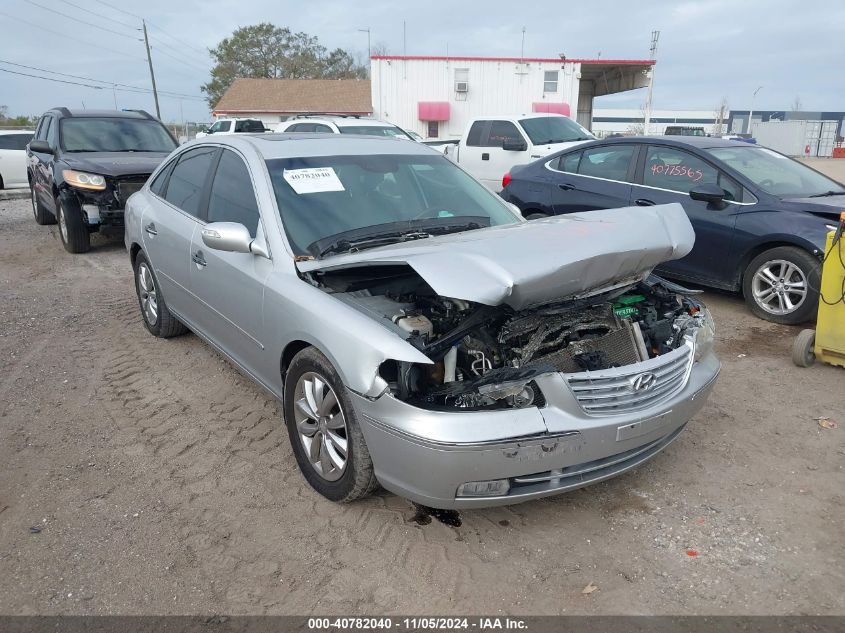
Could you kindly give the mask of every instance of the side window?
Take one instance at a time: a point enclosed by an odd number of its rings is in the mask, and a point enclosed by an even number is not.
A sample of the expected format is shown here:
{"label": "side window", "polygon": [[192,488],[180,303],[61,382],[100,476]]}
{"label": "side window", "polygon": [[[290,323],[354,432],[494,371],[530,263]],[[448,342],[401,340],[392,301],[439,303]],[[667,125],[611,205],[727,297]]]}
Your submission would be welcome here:
{"label": "side window", "polygon": [[577,173],[578,167],[581,157],[582,151],[564,155],[559,157],[559,161],[555,168],[561,171],[571,173]]}
{"label": "side window", "polygon": [[35,139],[42,140],[46,140],[46,127],[48,123],[49,117],[43,115],[37,126],[35,135]]}
{"label": "side window", "polygon": [[263,124],[257,120],[244,120],[240,121],[237,121],[235,127],[235,132],[263,132],[264,128]]}
{"label": "side window", "polygon": [[166,186],[168,177],[174,166],[176,161],[174,160],[164,167],[155,178],[151,184],[150,189],[152,192],[160,197],[164,197],[165,186]]}
{"label": "side window", "polygon": [[51,117],[50,119],[50,123],[47,129],[46,135],[46,139],[50,146],[54,148],[58,146],[57,140],[59,123],[55,118]]}
{"label": "side window", "polygon": [[619,181],[626,181],[630,165],[633,158],[635,149],[635,145],[616,145],[612,146],[602,146],[584,150],[581,154],[581,159],[577,166],[577,174]]}
{"label": "side window", "polygon": [[255,237],[259,219],[259,211],[250,174],[243,160],[232,151],[224,150],[218,165],[212,186],[209,201],[207,218],[209,222],[223,221],[240,223],[248,228],[252,237]]}
{"label": "side window", "polygon": [[332,133],[332,129],[328,126],[323,124],[314,124],[314,128],[313,130],[314,132],[325,133]]}
{"label": "side window", "polygon": [[200,147],[185,152],[180,156],[176,165],[172,170],[165,195],[165,199],[170,203],[191,215],[199,218],[200,212],[200,204],[204,185],[207,179],[216,149],[209,147]]}
{"label": "side window", "polygon": [[313,131],[313,124],[305,123],[299,123],[291,126],[287,128],[286,132],[292,132],[296,133]]}
{"label": "side window", "polygon": [[472,124],[467,137],[467,146],[482,146],[482,131],[487,122],[483,121],[477,121]]}
{"label": "side window", "polygon": [[489,147],[502,147],[503,143],[508,142],[512,142],[516,143],[525,142],[524,139],[518,130],[515,124],[509,121],[497,120],[492,122],[487,141],[485,145]]}
{"label": "side window", "polygon": [[726,190],[726,200],[738,200],[741,196],[741,189],[734,181],[714,167],[701,159],[685,151],[670,147],[648,146],[643,175],[643,185],[673,190],[682,193],[687,193],[693,188],[702,184],[715,184]]}

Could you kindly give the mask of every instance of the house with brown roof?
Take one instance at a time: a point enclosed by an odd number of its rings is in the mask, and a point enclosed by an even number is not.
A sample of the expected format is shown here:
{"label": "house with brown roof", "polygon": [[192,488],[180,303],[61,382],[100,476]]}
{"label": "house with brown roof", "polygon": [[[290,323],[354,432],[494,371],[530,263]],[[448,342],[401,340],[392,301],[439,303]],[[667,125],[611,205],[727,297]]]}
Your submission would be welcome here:
{"label": "house with brown roof", "polygon": [[308,113],[325,113],[367,116],[373,113],[370,81],[355,79],[272,79],[238,78],[232,84],[217,104],[212,113],[215,118],[228,117],[255,118],[262,120],[266,125],[283,121],[292,116]]}

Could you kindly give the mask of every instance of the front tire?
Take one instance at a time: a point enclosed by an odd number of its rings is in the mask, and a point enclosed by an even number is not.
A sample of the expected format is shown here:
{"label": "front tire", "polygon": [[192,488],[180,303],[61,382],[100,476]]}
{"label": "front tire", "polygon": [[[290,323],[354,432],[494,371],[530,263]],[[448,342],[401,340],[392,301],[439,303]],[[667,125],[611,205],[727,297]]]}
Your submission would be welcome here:
{"label": "front tire", "polygon": [[158,281],[150,264],[143,252],[138,252],[134,262],[134,269],[135,285],[142,317],[145,326],[150,333],[159,338],[169,338],[186,333],[188,329],[170,312],[164,299],[160,292]]}
{"label": "front tire", "polygon": [[56,217],[59,227],[59,233],[63,245],[68,252],[76,254],[84,253],[90,250],[90,233],[84,219],[79,205],[69,200],[63,200],[60,195],[56,199]]}
{"label": "front tire", "polygon": [[293,451],[301,471],[308,483],[321,495],[332,501],[346,503],[370,495],[378,486],[368,449],[349,395],[338,374],[327,358],[315,348],[309,347],[298,353],[291,362],[284,381],[284,415]]}
{"label": "front tire", "polygon": [[821,275],[821,265],[818,259],[800,247],[784,246],[770,249],[755,257],[749,264],[743,276],[743,292],[745,300],[753,314],[764,320],[787,325],[794,325],[812,320],[818,309],[819,292]]}

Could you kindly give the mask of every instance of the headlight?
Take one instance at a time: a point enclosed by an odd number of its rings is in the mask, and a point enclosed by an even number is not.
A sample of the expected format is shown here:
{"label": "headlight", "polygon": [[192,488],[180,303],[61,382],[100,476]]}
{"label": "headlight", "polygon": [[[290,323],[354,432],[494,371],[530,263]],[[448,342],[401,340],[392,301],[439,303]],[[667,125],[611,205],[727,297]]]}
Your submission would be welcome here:
{"label": "headlight", "polygon": [[715,324],[708,310],[703,308],[698,318],[699,325],[696,331],[695,346],[695,352],[694,359],[698,361],[713,350],[715,339]]}
{"label": "headlight", "polygon": [[80,172],[73,170],[63,170],[63,176],[66,183],[74,187],[91,190],[103,190],[107,187],[105,179],[102,175],[92,174],[84,172]]}

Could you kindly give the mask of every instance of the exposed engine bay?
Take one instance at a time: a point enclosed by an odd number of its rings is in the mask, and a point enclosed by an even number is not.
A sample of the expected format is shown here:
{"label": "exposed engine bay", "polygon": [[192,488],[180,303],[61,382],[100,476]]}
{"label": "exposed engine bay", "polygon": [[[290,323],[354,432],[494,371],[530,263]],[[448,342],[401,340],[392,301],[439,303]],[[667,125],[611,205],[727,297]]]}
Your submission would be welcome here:
{"label": "exposed engine bay", "polygon": [[437,295],[411,267],[402,264],[360,267],[310,273],[305,277],[313,284],[377,320],[407,340],[433,361],[432,366],[387,360],[379,370],[395,397],[424,408],[475,409],[542,406],[543,396],[533,379],[548,372],[570,373],[601,370],[633,364],[670,352],[683,344],[688,328],[700,326],[703,306],[681,288],[654,276],[635,284],[578,299],[568,299],[517,311],[505,305],[489,306]]}

